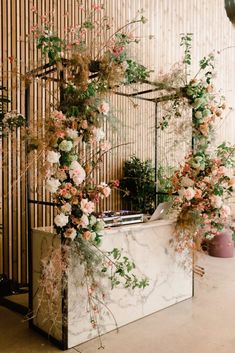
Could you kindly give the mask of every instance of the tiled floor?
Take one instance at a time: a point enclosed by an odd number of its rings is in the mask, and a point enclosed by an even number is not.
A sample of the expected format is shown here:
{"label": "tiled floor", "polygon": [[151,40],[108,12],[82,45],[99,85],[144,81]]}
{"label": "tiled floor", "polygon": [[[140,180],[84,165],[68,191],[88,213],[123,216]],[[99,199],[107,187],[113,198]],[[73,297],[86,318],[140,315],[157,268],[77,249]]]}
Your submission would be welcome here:
{"label": "tiled floor", "polygon": [[[206,256],[197,262],[206,269],[206,274],[203,279],[196,277],[195,285],[195,297],[154,314],[121,328],[118,334],[114,332],[108,334],[103,337],[104,350],[97,350],[99,345],[96,339],[72,349],[66,352],[94,353],[102,351],[106,353],[235,353],[235,258],[229,259],[214,258]],[[27,328],[27,323],[22,321],[22,316],[12,312],[0,306],[0,353],[52,353],[60,351],[39,335]]]}

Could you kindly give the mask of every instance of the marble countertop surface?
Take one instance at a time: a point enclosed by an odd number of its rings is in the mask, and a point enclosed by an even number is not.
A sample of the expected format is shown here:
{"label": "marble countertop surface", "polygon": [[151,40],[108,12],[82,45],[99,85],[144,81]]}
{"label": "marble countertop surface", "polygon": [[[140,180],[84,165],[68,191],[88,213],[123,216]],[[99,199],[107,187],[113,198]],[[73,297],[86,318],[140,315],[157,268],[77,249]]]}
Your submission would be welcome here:
{"label": "marble countertop surface", "polygon": [[[129,231],[149,228],[153,227],[155,228],[165,226],[173,225],[176,221],[175,219],[161,219],[163,220],[158,220],[145,222],[127,225],[123,225],[105,228],[104,232],[104,236],[107,235],[116,233],[122,231]],[[45,226],[47,227],[42,227],[34,228],[31,230],[48,233],[55,234],[55,229],[54,231],[53,226]]]}

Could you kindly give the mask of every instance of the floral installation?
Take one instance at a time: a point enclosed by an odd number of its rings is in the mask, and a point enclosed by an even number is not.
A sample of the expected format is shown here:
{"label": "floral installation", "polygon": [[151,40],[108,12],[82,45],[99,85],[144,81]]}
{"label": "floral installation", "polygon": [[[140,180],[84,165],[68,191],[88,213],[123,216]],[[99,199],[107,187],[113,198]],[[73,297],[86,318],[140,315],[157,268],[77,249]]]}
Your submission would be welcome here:
{"label": "floral installation", "polygon": [[[186,249],[200,249],[201,244],[205,238],[210,239],[220,232],[224,227],[229,225],[231,212],[227,202],[228,198],[232,196],[235,181],[234,174],[234,167],[235,147],[227,143],[223,143],[216,148],[212,146],[215,129],[215,124],[217,120],[222,118],[226,108],[225,99],[214,89],[213,80],[215,73],[214,54],[204,57],[200,62],[198,73],[187,83],[189,74],[187,69],[191,63],[191,48],[192,34],[187,34],[182,36],[181,45],[185,47],[183,63],[186,67],[185,72],[179,71],[178,80],[183,86],[178,85],[170,87],[174,92],[172,96],[174,109],[170,110],[167,116],[164,116],[159,128],[164,129],[167,127],[172,116],[181,116],[180,108],[192,108],[192,145],[191,152],[186,156],[184,161],[174,173],[171,179],[172,185],[170,193],[176,196],[173,202],[172,210],[177,210],[177,220],[174,243],[177,251],[183,252]],[[165,89],[167,89],[170,79],[169,75],[165,82]]]}
{"label": "floral installation", "polygon": [[172,178],[172,192],[178,194],[174,200],[173,207],[179,211],[177,221],[176,235],[178,240],[177,249],[183,251],[186,245],[194,247],[198,249],[205,238],[210,239],[215,235],[220,233],[223,228],[228,225],[231,213],[230,207],[226,204],[230,196],[231,197],[234,190],[235,180],[232,170],[235,165],[235,147],[223,142],[214,152],[210,154],[208,152],[202,151],[195,153],[190,153],[180,167],[174,174]]}
{"label": "floral installation", "polygon": [[2,86],[0,86],[0,93],[1,91],[0,100],[0,137],[4,137],[8,135],[9,133],[14,131],[16,129],[25,125],[26,121],[25,117],[21,114],[14,110],[10,111],[7,110],[8,103],[10,103],[10,100],[7,95],[6,88]]}
{"label": "floral installation", "polygon": [[[98,204],[102,199],[110,196],[112,189],[119,186],[119,180],[95,182],[95,170],[100,166],[106,153],[111,151],[114,147],[105,138],[104,125],[112,120],[112,110],[107,97],[114,87],[131,83],[142,82],[148,78],[150,72],[145,68],[128,57],[128,44],[139,41],[127,32],[127,28],[137,23],[144,23],[145,19],[142,14],[110,35],[107,41],[96,49],[96,56],[91,55],[86,38],[89,31],[95,36],[97,25],[100,29],[97,36],[101,38],[100,31],[104,33],[111,32],[106,15],[101,18],[99,27],[96,16],[103,11],[103,7],[93,5],[91,11],[86,14],[86,18],[81,25],[69,29],[67,36],[62,39],[55,32],[53,28],[53,22],[45,16],[41,28],[36,24],[31,30],[35,37],[38,49],[41,50],[44,61],[50,65],[56,65],[60,77],[59,86],[61,99],[58,105],[51,112],[47,120],[45,138],[43,143],[35,142],[33,148],[40,149],[46,149],[46,177],[45,184],[46,190],[50,193],[57,208],[57,213],[54,219],[54,227],[62,242],[60,251],[63,255],[58,256],[58,249],[51,250],[47,258],[42,261],[39,301],[38,308],[32,315],[37,315],[42,301],[47,301],[45,292],[52,296],[55,303],[60,291],[48,292],[48,288],[55,288],[54,280],[62,273],[66,274],[68,267],[75,255],[83,266],[92,326],[97,328],[97,316],[99,312],[98,306],[104,302],[105,294],[100,285],[100,277],[106,276],[110,279],[112,288],[121,284],[128,288],[145,288],[148,284],[148,278],[137,278],[133,271],[136,265],[123,254],[120,249],[114,249],[106,253],[99,248],[104,230],[104,221],[98,217],[96,212]],[[63,266],[56,266],[54,262],[62,259]],[[50,315],[54,311],[48,309],[48,320],[51,320]],[[28,80],[34,79],[33,73],[28,76]],[[53,278],[53,284],[48,284],[49,278]],[[36,14],[36,8],[32,10]]]}
{"label": "floral installation", "polygon": [[0,122],[0,132],[1,136],[5,136],[16,129],[20,127],[21,127],[25,126],[26,122],[26,120],[24,116],[16,111],[10,111],[6,113],[5,113],[1,121]]}

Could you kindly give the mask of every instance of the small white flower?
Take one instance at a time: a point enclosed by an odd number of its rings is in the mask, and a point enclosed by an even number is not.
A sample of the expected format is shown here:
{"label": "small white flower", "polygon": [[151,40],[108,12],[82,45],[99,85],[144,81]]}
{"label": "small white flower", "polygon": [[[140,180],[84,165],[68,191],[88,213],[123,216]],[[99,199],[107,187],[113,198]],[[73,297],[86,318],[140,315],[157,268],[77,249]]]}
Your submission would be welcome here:
{"label": "small white flower", "polygon": [[67,203],[65,203],[61,208],[62,212],[66,214],[71,214],[72,208],[71,204]]}
{"label": "small white flower", "polygon": [[202,117],[202,112],[200,111],[196,111],[194,115],[197,119],[201,119]]}
{"label": "small white flower", "polygon": [[59,163],[59,160],[61,156],[62,155],[58,152],[52,151],[48,151],[47,156],[47,161],[50,163]]}
{"label": "small white flower", "polygon": [[72,141],[67,140],[63,140],[59,145],[59,148],[61,151],[68,152],[72,149],[73,145]]}
{"label": "small white flower", "polygon": [[212,195],[210,198],[211,203],[212,207],[217,208],[221,208],[223,204],[223,201],[221,197],[216,195]]}
{"label": "small white flower", "polygon": [[100,128],[94,128],[93,133],[96,141],[98,142],[103,139],[104,139],[105,135],[105,132]]}
{"label": "small white flower", "polygon": [[67,128],[66,131],[66,135],[71,138],[74,139],[76,139],[78,136],[78,131],[73,129]]}
{"label": "small white flower", "polygon": [[49,192],[54,193],[56,192],[61,184],[59,180],[52,177],[53,178],[48,179],[46,182],[46,188]]}
{"label": "small white flower", "polygon": [[69,217],[67,216],[63,213],[60,214],[58,214],[54,219],[54,224],[55,222],[56,226],[61,227],[63,227],[68,223]]}

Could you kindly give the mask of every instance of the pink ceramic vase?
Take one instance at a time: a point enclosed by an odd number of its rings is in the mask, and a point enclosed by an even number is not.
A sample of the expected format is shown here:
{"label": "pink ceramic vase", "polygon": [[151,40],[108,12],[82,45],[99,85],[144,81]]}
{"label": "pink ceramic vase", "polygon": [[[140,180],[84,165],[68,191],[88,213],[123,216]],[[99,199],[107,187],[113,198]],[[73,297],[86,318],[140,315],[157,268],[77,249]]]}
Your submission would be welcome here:
{"label": "pink ceramic vase", "polygon": [[210,256],[225,258],[229,258],[234,256],[234,243],[232,239],[232,235],[231,232],[228,232],[224,231],[214,236],[214,237],[209,243],[209,247],[208,251]]}

